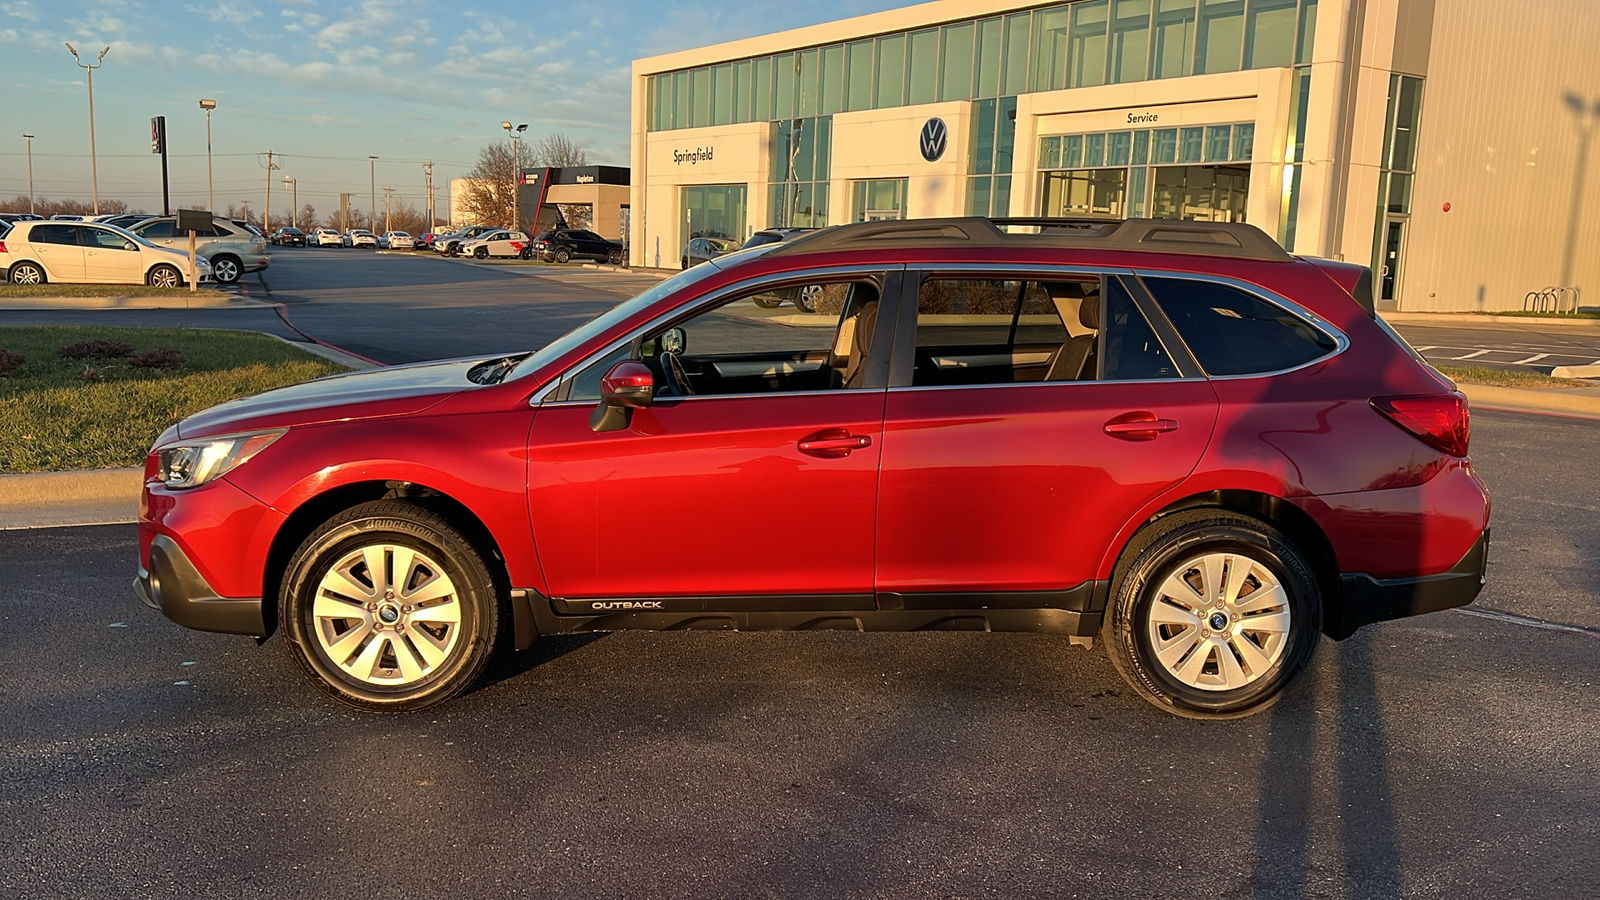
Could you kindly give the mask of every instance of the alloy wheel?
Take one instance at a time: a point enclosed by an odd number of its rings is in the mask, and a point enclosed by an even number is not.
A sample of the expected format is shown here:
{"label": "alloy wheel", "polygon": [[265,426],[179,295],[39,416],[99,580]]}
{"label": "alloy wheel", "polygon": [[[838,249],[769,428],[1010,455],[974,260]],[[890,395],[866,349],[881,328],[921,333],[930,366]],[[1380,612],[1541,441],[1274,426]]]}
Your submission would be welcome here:
{"label": "alloy wheel", "polygon": [[1210,691],[1234,690],[1251,684],[1273,668],[1286,651],[1292,619],[1289,598],[1282,584],[1268,567],[1245,554],[1217,552],[1195,557],[1179,565],[1162,583],[1151,605],[1146,624],[1147,636],[1157,659],[1169,675],[1192,688]]}
{"label": "alloy wheel", "polygon": [[396,544],[377,544],[357,548],[343,555],[320,580],[312,607],[312,631],[321,650],[346,676],[368,685],[389,687],[413,684],[433,674],[450,656],[461,638],[462,607],[457,587],[442,566],[422,551]]}

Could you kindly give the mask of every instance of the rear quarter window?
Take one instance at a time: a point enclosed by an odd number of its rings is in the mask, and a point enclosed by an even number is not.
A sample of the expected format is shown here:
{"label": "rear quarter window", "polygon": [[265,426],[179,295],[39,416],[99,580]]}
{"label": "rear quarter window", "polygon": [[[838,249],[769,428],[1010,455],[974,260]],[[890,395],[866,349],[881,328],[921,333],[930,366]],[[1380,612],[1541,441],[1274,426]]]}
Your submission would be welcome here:
{"label": "rear quarter window", "polygon": [[1333,338],[1287,310],[1237,288],[1215,282],[1173,278],[1146,278],[1142,279],[1206,373],[1213,376],[1262,374],[1295,368],[1332,353],[1339,346]]}

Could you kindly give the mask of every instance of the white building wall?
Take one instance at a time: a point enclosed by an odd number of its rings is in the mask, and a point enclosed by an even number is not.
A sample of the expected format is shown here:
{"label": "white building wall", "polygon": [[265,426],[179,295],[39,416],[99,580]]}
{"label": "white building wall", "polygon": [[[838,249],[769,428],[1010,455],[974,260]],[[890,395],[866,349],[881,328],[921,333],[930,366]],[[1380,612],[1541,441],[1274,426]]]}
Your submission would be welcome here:
{"label": "white building wall", "polygon": [[1600,305],[1600,142],[1600,6],[1595,0],[1440,0],[1434,15],[1431,60],[1423,92],[1416,180],[1408,244],[1400,277],[1401,310],[1519,310],[1528,291],[1561,285],[1581,288],[1585,305]]}

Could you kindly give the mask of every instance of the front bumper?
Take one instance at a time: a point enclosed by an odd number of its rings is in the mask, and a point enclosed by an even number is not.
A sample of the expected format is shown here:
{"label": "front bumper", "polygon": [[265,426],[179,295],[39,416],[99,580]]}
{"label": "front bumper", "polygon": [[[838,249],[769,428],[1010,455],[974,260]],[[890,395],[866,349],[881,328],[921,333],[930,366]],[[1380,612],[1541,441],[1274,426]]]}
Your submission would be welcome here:
{"label": "front bumper", "polygon": [[1481,591],[1485,581],[1489,532],[1487,528],[1458,563],[1446,572],[1434,575],[1408,578],[1378,579],[1362,573],[1341,574],[1342,596],[1337,621],[1325,621],[1324,632],[1340,641],[1365,625],[1469,605]]}
{"label": "front bumper", "polygon": [[135,583],[135,591],[144,603],[180,625],[197,630],[255,636],[265,636],[261,598],[221,598],[199,572],[178,544],[166,535],[156,534],[152,539],[145,564],[140,566]]}

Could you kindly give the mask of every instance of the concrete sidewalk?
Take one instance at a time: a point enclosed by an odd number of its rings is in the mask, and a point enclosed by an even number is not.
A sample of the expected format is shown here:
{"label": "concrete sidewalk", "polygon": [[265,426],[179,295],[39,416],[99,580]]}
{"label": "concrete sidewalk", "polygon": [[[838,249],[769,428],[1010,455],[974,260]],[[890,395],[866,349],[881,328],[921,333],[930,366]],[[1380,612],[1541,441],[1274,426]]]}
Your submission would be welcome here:
{"label": "concrete sidewalk", "polygon": [[203,290],[192,295],[154,296],[137,295],[108,297],[0,297],[0,310],[56,310],[73,309],[94,310],[117,309],[192,309],[234,307],[269,307],[274,304],[235,294]]}

